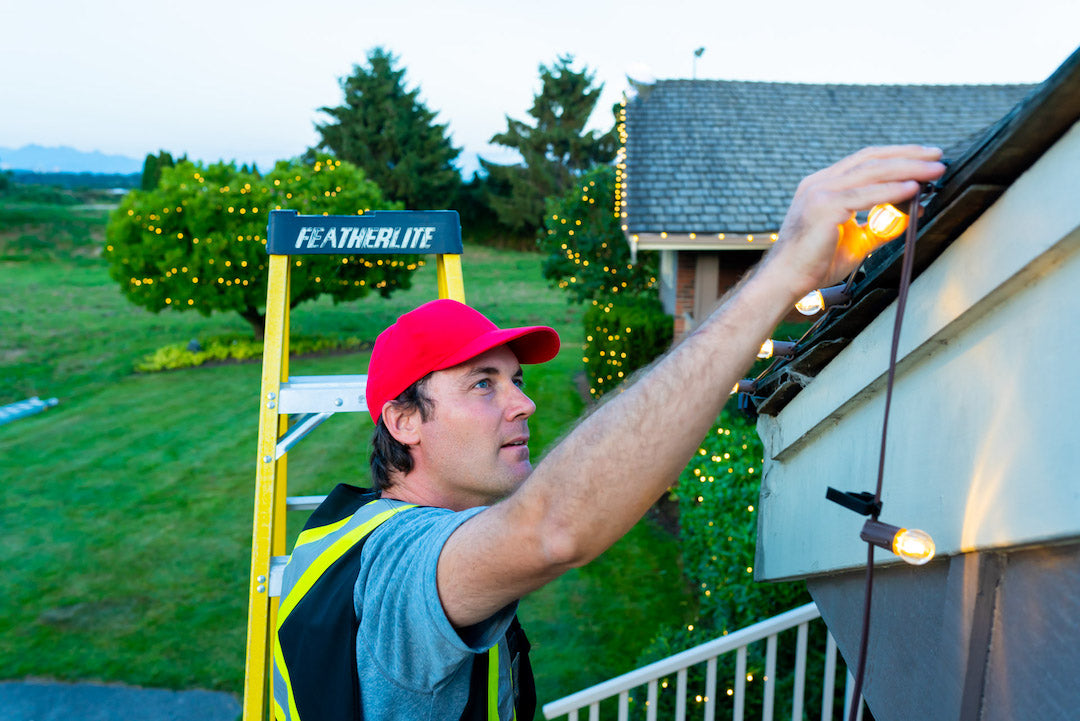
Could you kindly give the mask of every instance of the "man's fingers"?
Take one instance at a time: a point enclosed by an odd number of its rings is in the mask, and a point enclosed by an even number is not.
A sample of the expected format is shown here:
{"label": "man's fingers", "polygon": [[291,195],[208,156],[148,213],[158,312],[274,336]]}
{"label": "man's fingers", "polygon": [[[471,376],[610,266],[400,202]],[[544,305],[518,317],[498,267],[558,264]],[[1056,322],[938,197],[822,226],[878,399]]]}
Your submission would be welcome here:
{"label": "man's fingers", "polygon": [[814,184],[814,194],[821,200],[831,195],[840,203],[845,214],[861,211],[880,203],[898,203],[911,198],[918,188],[919,183],[935,180],[945,172],[943,163],[902,157],[867,159],[851,168],[841,176],[818,178]]}
{"label": "man's fingers", "polygon": [[864,148],[834,164],[831,168],[836,170],[840,173],[845,173],[857,166],[869,161],[901,158],[922,161],[939,161],[942,157],[942,150],[936,147],[917,145],[893,145],[891,146],[873,146]]}
{"label": "man's fingers", "polygon": [[914,196],[919,186],[919,182],[912,180],[900,180],[859,186],[842,191],[844,206],[854,212],[867,209],[882,203],[900,204]]}
{"label": "man's fingers", "polygon": [[945,166],[941,162],[901,157],[869,159],[851,168],[841,176],[834,179],[830,184],[835,187],[867,185],[876,183],[910,179],[920,181],[934,180],[945,172]]}
{"label": "man's fingers", "polygon": [[[944,171],[944,165],[939,162],[943,152],[937,148],[914,145],[866,147],[865,148],[804,179],[803,186],[822,186],[833,189],[864,183],[913,178],[920,180],[929,180],[940,176]],[[913,172],[917,175],[904,175]]]}

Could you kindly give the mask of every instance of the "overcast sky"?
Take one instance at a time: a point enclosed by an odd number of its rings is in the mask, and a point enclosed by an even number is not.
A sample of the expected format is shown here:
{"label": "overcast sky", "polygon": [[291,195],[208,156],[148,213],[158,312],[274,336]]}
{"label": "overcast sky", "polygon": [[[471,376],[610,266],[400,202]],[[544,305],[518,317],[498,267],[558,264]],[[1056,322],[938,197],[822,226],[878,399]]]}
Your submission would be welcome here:
{"label": "overcast sky", "polygon": [[508,157],[486,141],[505,128],[505,114],[523,120],[539,85],[538,66],[568,52],[594,71],[606,88],[593,125],[610,126],[609,108],[625,88],[627,71],[663,78],[692,77],[694,48],[706,48],[696,67],[698,78],[841,83],[1022,83],[1043,81],[1080,43],[1080,0],[916,0],[876,4],[870,0],[779,1],[675,0],[641,2],[476,0],[468,2],[409,0],[264,0],[257,2],[190,0],[174,3],[148,1],[0,0],[0,146],[63,145],[138,158],[159,148],[207,161],[233,159],[269,168],[274,160],[298,155],[317,141],[318,107],[341,103],[339,80],[379,44],[399,55],[410,87],[420,86],[422,99],[449,126],[454,144],[465,149],[458,163],[471,172],[477,154],[499,161]]}

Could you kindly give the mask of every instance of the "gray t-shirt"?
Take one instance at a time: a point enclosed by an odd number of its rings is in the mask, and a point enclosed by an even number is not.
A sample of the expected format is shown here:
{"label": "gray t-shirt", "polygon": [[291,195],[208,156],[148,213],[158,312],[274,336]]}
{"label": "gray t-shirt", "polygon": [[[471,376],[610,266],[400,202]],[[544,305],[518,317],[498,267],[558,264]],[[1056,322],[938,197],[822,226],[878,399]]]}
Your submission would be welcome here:
{"label": "gray t-shirt", "polygon": [[510,666],[504,636],[517,609],[514,602],[482,623],[457,631],[445,616],[437,591],[436,578],[438,558],[447,539],[458,526],[484,508],[457,512],[436,508],[415,508],[395,515],[372,532],[363,549],[361,567],[354,590],[354,606],[360,623],[357,639],[357,661],[363,717],[375,721],[457,721],[466,704],[474,654],[487,651],[494,643],[500,642],[500,717],[506,721],[512,717]]}

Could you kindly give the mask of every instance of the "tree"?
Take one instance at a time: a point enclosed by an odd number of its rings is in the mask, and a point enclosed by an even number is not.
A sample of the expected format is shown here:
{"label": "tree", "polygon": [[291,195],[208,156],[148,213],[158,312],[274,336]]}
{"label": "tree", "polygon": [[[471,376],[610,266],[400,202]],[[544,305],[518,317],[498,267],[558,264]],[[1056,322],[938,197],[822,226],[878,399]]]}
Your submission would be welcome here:
{"label": "tree", "polygon": [[563,54],[551,68],[541,64],[539,68],[542,87],[529,112],[535,122],[534,126],[507,116],[507,130],[492,137],[492,142],[517,150],[523,158],[523,164],[506,166],[481,160],[481,164],[497,184],[505,184],[511,189],[508,195],[491,197],[490,202],[502,223],[513,230],[534,231],[540,226],[546,198],[564,193],[582,173],[599,163],[608,163],[614,158],[616,147],[614,128],[602,134],[584,129],[599,99],[604,85],[594,85],[594,76],[585,68],[575,72],[573,56]]}
{"label": "tree", "polygon": [[[130,301],[155,312],[168,308],[198,311],[206,316],[215,311],[235,311],[251,324],[257,337],[262,337],[267,286],[266,226],[270,209],[288,208],[304,214],[353,214],[376,208],[400,207],[386,202],[377,186],[352,164],[324,156],[309,164],[298,161],[280,161],[266,178],[236,169],[235,164],[216,163],[207,167],[186,161],[162,169],[158,186],[151,191],[131,191],[113,213],[107,226],[105,255],[112,275]],[[397,288],[408,288],[419,262],[415,256],[393,256],[389,259],[367,259],[357,256],[311,255],[297,257],[291,278],[291,306],[327,293],[337,302],[363,297],[374,289],[385,297]]]}
{"label": "tree", "polygon": [[321,107],[320,111],[330,116],[334,121],[315,125],[322,139],[318,147],[332,152],[336,157],[359,166],[383,191],[390,199],[402,202],[409,209],[437,209],[449,207],[461,182],[460,174],[453,163],[461,151],[453,146],[446,134],[447,125],[434,123],[437,114],[418,101],[419,89],[406,90],[404,86],[404,69],[396,69],[397,57],[382,48],[375,48],[367,55],[368,67],[354,66],[353,74],[339,81],[345,96],[343,104],[336,107]]}
{"label": "tree", "polygon": [[655,256],[651,253],[640,253],[636,264],[630,264],[630,252],[614,208],[615,170],[610,166],[598,166],[578,179],[578,183],[561,196],[548,199],[543,231],[538,244],[546,255],[543,265],[543,274],[552,284],[568,291],[576,302],[590,300],[615,300],[629,296],[647,295],[655,298],[657,269]]}
{"label": "tree", "polygon": [[[168,151],[160,150],[157,156],[151,153],[146,156],[141,175],[140,188],[144,191],[152,190],[157,186],[160,180],[162,169],[167,168],[174,167],[177,163]],[[186,154],[178,160],[181,162],[187,159]]]}

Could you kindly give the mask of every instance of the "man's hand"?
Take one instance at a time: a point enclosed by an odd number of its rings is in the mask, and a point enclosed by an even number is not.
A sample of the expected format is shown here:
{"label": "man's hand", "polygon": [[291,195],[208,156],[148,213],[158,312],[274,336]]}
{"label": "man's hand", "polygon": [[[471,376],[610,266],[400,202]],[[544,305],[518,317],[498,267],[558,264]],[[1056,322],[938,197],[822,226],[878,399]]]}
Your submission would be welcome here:
{"label": "man's hand", "polygon": [[811,290],[837,283],[853,270],[873,248],[839,241],[838,227],[859,212],[880,203],[898,204],[913,197],[920,183],[936,180],[944,173],[941,149],[912,145],[866,148],[804,179],[798,187],[779,234],[779,238],[759,272],[768,274],[796,299]]}

